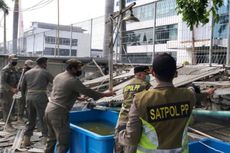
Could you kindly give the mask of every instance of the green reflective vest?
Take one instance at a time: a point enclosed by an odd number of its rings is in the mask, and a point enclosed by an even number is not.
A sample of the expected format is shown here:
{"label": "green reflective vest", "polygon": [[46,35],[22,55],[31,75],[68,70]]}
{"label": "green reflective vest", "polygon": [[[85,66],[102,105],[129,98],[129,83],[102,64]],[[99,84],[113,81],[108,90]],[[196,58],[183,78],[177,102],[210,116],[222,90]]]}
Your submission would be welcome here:
{"label": "green reflective vest", "polygon": [[142,135],[138,146],[137,153],[179,153],[183,152],[184,153],[188,152],[187,128],[192,109],[194,105],[195,101],[195,97],[193,93],[189,90],[185,88],[166,87],[162,88],[158,88],[151,90],[141,92],[136,95],[134,103],[135,103],[137,111],[142,122]]}
{"label": "green reflective vest", "polygon": [[136,153],[173,153],[187,153],[189,152],[188,147],[188,139],[187,132],[189,120],[185,128],[183,135],[182,143],[182,147],[181,148],[171,149],[157,149],[159,144],[156,130],[153,126],[146,121],[141,118],[140,118],[142,122],[142,135],[138,145]]}

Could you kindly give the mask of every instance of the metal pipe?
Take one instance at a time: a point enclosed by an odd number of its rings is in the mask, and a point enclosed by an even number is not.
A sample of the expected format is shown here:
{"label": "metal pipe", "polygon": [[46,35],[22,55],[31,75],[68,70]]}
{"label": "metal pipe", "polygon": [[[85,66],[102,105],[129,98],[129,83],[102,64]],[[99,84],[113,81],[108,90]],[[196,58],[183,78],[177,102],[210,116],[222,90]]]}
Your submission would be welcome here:
{"label": "metal pipe", "polygon": [[[113,89],[113,48],[114,46],[110,44],[109,47],[109,54],[108,58],[109,62],[108,60],[109,66],[109,90],[112,91]],[[113,42],[113,36],[112,32],[108,33],[110,34],[111,42],[112,44]],[[113,30],[113,22],[111,19],[111,29],[109,30]]]}
{"label": "metal pipe", "polygon": [[156,17],[157,13],[156,15],[157,11],[157,0],[154,4],[154,13],[153,22],[154,20],[153,25],[153,39],[152,37],[153,45],[152,55],[152,59],[151,63],[153,63],[155,56],[155,36],[156,22]]}
{"label": "metal pipe", "polygon": [[91,19],[90,22],[90,57],[92,57],[92,40],[93,32],[92,34],[93,30],[93,19]]}
{"label": "metal pipe", "polygon": [[[213,35],[214,25],[213,12],[211,15],[211,25],[210,29],[211,27],[210,34],[210,40],[209,55],[209,65],[211,68],[212,64],[212,54],[213,50],[212,52],[213,44]],[[213,5],[212,3],[213,3],[211,0],[211,8]]]}
{"label": "metal pipe", "polygon": [[194,115],[198,115],[203,116],[204,114],[204,116],[219,117],[230,118],[230,111],[217,111],[203,110],[193,110],[192,114]]}
{"label": "metal pipe", "polygon": [[73,33],[73,24],[71,24],[70,27],[70,44],[69,55],[71,58],[72,53],[71,55],[72,47],[72,39],[73,35],[72,37]]}

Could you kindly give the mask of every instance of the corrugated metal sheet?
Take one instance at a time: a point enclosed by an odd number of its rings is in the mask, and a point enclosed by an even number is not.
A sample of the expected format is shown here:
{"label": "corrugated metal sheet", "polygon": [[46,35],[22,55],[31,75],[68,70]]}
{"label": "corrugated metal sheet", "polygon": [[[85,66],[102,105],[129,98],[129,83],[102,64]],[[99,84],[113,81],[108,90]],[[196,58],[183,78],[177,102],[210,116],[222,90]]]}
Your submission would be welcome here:
{"label": "corrugated metal sheet", "polygon": [[[220,67],[211,67],[204,65],[190,65],[179,69],[178,72],[178,77],[175,78],[173,82],[176,87],[178,87],[183,86],[198,80],[212,75],[217,74],[224,71],[224,69]],[[113,97],[106,97],[99,100],[97,101],[100,102],[118,101],[123,100],[123,98],[122,89],[129,83],[129,79],[128,81],[122,83],[118,85],[113,88],[117,95]],[[156,80],[152,77],[151,78],[151,84],[155,87],[157,83],[156,84]]]}

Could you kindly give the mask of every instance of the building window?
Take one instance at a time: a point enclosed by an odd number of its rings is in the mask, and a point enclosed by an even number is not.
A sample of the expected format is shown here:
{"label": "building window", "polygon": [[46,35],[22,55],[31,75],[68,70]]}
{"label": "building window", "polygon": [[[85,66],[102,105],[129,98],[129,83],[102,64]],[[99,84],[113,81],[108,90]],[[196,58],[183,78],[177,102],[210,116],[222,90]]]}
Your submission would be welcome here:
{"label": "building window", "polygon": [[72,39],[72,46],[78,46],[78,39]]}
{"label": "building window", "polygon": [[176,5],[176,0],[160,0],[162,1],[158,1],[157,4],[157,16],[155,17],[160,18],[165,17],[172,16],[176,15],[176,9],[175,11]]}
{"label": "building window", "polygon": [[71,50],[71,56],[77,56],[77,50]]}
{"label": "building window", "polygon": [[154,11],[153,3],[152,3],[150,4],[149,4],[133,8],[133,13],[135,17],[136,17],[141,21],[151,20],[153,19]]}
{"label": "building window", "polygon": [[[176,15],[176,9],[175,11],[176,5],[176,0],[162,0],[157,2],[157,12],[156,10],[157,16],[155,17],[159,18],[172,16]],[[133,10],[134,16],[135,16],[141,21],[152,20],[154,15],[154,3],[149,3],[151,4],[145,4],[147,5],[140,6],[133,8]]]}
{"label": "building window", "polygon": [[59,38],[59,44],[62,45],[70,45],[70,39],[68,38]]}
{"label": "building window", "polygon": [[173,40],[177,40],[177,36],[178,30],[177,24],[172,24],[174,25],[168,25],[156,27],[155,32],[155,43],[158,44],[162,44],[167,43],[167,41]]}
{"label": "building window", "polygon": [[69,49],[59,49],[59,55],[62,56],[69,56]]}
{"label": "building window", "polygon": [[131,31],[126,32],[125,39],[124,39],[128,46],[134,46],[143,45],[152,44],[153,30],[152,28],[146,28],[148,29],[144,29]]}
{"label": "building window", "polygon": [[[152,44],[153,36],[153,28],[146,28],[148,29],[143,29],[131,31],[128,31],[126,32],[124,40],[128,47],[129,46],[148,45],[150,45]],[[167,43],[167,41],[173,40],[177,40],[177,33],[178,29],[177,28],[177,24],[172,24],[174,25],[169,25],[156,27],[155,32],[155,43],[158,44],[162,44]]]}
{"label": "building window", "polygon": [[[56,37],[46,36],[45,39],[45,43],[50,44],[56,44]],[[70,45],[70,41],[71,41],[69,38],[59,38],[59,44],[61,45],[65,45],[69,46]],[[72,39],[72,47],[73,46],[78,46],[78,39]]]}
{"label": "building window", "polygon": [[50,44],[55,44],[56,40],[55,42],[55,37],[46,36],[45,39],[45,43]]}
{"label": "building window", "polygon": [[213,34],[215,39],[224,39],[224,38],[226,39],[227,38],[228,30],[228,25],[229,15],[228,11],[229,9],[229,5],[227,0],[224,0],[223,6],[220,7],[218,11],[219,15],[220,15],[219,22],[217,23],[215,23],[214,28],[214,32]]}
{"label": "building window", "polygon": [[54,55],[54,48],[45,48],[44,53],[44,55]]}

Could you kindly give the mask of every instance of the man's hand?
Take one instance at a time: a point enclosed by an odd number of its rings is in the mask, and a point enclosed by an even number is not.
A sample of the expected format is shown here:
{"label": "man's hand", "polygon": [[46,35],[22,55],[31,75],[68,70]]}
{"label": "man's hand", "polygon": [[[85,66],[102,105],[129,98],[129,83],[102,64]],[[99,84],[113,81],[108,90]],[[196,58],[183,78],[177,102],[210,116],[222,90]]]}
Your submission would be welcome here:
{"label": "man's hand", "polygon": [[215,92],[216,88],[208,88],[207,91],[208,94],[210,95],[214,94],[214,90]]}
{"label": "man's hand", "polygon": [[113,91],[108,91],[110,92],[103,93],[103,97],[108,97],[116,95],[117,94]]}
{"label": "man's hand", "polygon": [[15,94],[19,91],[18,90],[17,88],[11,88],[10,92],[11,91],[14,95]]}

